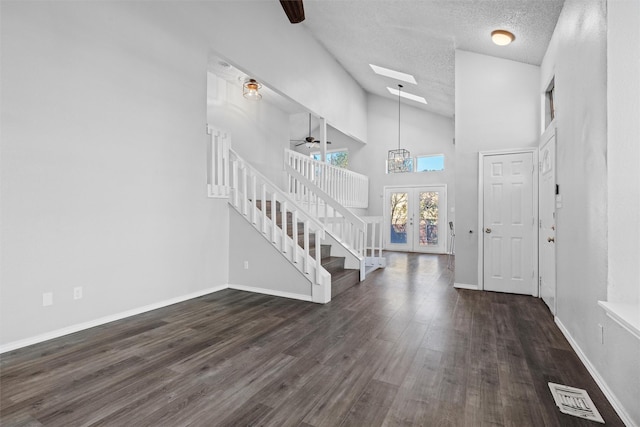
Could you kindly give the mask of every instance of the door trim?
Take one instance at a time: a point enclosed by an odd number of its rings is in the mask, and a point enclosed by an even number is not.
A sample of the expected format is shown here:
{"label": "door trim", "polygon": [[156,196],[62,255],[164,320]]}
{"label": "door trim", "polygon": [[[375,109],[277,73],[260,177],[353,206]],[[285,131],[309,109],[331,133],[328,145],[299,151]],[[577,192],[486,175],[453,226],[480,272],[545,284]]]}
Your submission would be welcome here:
{"label": "door trim", "polygon": [[483,151],[479,152],[478,161],[478,234],[478,262],[477,266],[478,280],[478,290],[484,290],[484,240],[483,236],[484,220],[484,203],[483,199],[484,181],[484,158],[488,156],[513,154],[532,153],[533,168],[534,168],[532,180],[534,223],[532,226],[534,227],[532,249],[532,253],[534,257],[533,263],[532,292],[532,296],[539,297],[538,281],[539,273],[538,268],[539,262],[538,258],[539,254],[538,245],[538,225],[539,220],[538,211],[539,200],[538,185],[538,147],[530,147],[532,148],[509,149],[501,150]]}
{"label": "door trim", "polygon": [[[552,139],[554,139],[554,172],[555,183],[557,183],[558,176],[557,175],[557,139],[555,119],[554,118],[540,137],[538,149],[538,154],[540,157],[540,152],[545,145]],[[542,276],[541,275],[540,264],[542,259],[541,252],[544,244],[544,240],[540,241],[540,228],[538,228],[538,295],[542,300],[541,285]],[[554,271],[555,275],[554,280],[555,283],[554,290],[553,302],[554,308],[549,307],[550,311],[555,315],[557,311],[557,248],[554,252]],[[557,228],[557,210],[554,199],[554,210]],[[540,166],[538,169],[538,181],[540,184],[541,174],[540,176],[541,168]],[[540,199],[541,197],[539,189],[538,200],[538,209],[540,209]],[[538,211],[539,223],[541,223],[540,214]],[[557,238],[557,229],[556,231],[556,240]]]}
{"label": "door trim", "polygon": [[[445,221],[447,233],[446,236],[448,237],[449,230],[448,223],[448,208],[449,201],[448,188],[447,184],[414,184],[410,185],[393,185],[383,186],[383,195],[382,197],[384,201],[382,206],[383,210],[383,223],[385,228],[390,219],[386,203],[386,197],[387,190],[400,189],[412,189],[428,187],[443,187],[446,195],[445,206]],[[389,243],[389,237],[387,232],[384,232],[383,243],[384,250],[394,250],[388,247]],[[446,254],[449,249],[448,244],[448,238],[444,243],[445,246],[443,254]]]}

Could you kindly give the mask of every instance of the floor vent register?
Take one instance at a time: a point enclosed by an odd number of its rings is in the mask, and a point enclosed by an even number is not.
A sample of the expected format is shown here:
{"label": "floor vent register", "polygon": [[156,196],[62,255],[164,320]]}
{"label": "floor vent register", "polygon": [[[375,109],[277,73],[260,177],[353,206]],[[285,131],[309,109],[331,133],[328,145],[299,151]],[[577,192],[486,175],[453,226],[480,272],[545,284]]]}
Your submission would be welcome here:
{"label": "floor vent register", "polygon": [[561,412],[567,414],[586,419],[602,423],[604,424],[604,421],[588,394],[586,390],[576,388],[550,382],[548,384],[556,404]]}

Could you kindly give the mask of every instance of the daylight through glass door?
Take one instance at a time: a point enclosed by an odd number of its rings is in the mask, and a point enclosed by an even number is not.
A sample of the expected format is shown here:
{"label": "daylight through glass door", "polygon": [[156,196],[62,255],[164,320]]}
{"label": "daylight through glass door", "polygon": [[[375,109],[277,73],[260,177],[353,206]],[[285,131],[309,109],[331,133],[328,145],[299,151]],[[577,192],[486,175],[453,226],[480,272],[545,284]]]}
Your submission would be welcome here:
{"label": "daylight through glass door", "polygon": [[446,215],[446,186],[429,186],[427,187],[407,187],[399,188],[389,187],[385,189],[385,220],[388,225],[388,232],[386,240],[386,248],[390,250],[418,252],[446,253],[447,234],[448,230]]}

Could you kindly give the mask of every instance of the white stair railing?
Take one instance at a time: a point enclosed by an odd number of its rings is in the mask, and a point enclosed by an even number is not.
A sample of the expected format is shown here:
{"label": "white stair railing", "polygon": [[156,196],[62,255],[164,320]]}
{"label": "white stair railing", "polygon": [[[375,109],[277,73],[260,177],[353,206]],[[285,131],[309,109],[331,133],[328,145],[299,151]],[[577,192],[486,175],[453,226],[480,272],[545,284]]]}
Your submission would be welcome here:
{"label": "white stair railing", "polygon": [[386,267],[386,259],[382,256],[383,244],[383,216],[365,216],[361,217],[367,226],[367,232],[366,234],[367,238],[365,250],[365,265],[372,270],[377,268]]}
{"label": "white stair railing", "polygon": [[208,159],[209,167],[207,173],[208,197],[228,198],[230,190],[229,183],[229,164],[228,159],[231,140],[229,135],[225,132],[219,130],[209,126],[207,126],[207,132],[211,137],[208,147]]}
{"label": "white stair railing", "polygon": [[210,197],[224,197],[229,199],[229,204],[238,212],[298,270],[312,283],[311,301],[325,304],[331,300],[331,275],[321,266],[321,242],[325,237],[325,230],[323,224],[300,208],[291,197],[268,179],[231,149],[229,135],[213,128],[208,128],[211,137],[208,179],[208,192]]}
{"label": "white stair railing", "polygon": [[368,177],[312,159],[299,153],[285,149],[285,161],[286,183],[290,195],[309,213],[320,221],[331,235],[360,261],[361,281],[365,278],[367,272],[386,265],[382,255],[383,217],[370,217],[362,218],[353,213],[348,207],[368,207]]}
{"label": "white stair railing", "polygon": [[[343,168],[337,167],[328,163],[315,160],[308,156],[285,148],[285,163],[291,168],[307,179],[333,199],[343,206],[351,208],[368,208],[368,196],[369,180],[367,176]],[[300,188],[289,188],[290,192],[294,194],[300,193]]]}
{"label": "white stair railing", "polygon": [[[302,206],[306,211],[322,223],[325,229],[344,246],[359,258],[364,260],[366,247],[365,247],[367,227],[364,221],[333,198],[309,179],[290,166],[286,164],[287,180],[290,192],[298,204]],[[291,189],[297,190],[293,193]]]}
{"label": "white stair railing", "polygon": [[[255,228],[282,253],[284,257],[312,282],[312,301],[324,303],[329,302],[331,295],[330,274],[321,266],[321,242],[325,235],[324,225],[300,208],[290,197],[231,149],[229,149],[230,179],[231,194],[230,203]],[[314,242],[310,245],[310,235],[314,235]],[[301,235],[303,242],[298,242]],[[270,210],[270,218],[266,211]],[[287,233],[291,230],[291,236]]]}

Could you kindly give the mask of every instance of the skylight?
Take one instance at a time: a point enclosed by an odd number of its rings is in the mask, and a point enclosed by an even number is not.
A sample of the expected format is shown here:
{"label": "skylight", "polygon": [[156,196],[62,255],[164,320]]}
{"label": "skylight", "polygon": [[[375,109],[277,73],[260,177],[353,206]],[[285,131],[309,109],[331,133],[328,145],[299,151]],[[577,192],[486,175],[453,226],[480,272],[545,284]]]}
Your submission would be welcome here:
{"label": "skylight", "polygon": [[417,84],[417,82],[413,76],[409,74],[389,69],[371,64],[369,64],[373,71],[377,74],[388,77],[398,80],[413,84]]}
{"label": "skylight", "polygon": [[[403,91],[399,93],[401,97],[417,102],[425,104],[427,104],[427,101],[423,97],[409,93]],[[398,96],[399,92],[398,89],[387,87],[390,93],[396,96]]]}

